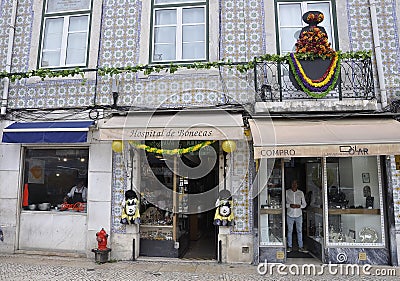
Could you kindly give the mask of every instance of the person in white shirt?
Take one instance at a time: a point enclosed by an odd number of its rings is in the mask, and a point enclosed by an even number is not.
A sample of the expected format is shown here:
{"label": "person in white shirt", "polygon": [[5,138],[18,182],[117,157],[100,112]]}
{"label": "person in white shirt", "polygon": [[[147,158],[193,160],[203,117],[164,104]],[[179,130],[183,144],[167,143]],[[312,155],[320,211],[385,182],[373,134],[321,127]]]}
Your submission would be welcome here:
{"label": "person in white shirt", "polygon": [[72,187],[69,193],[65,196],[64,201],[70,203],[74,204],[78,202],[86,202],[87,200],[87,187],[84,186],[84,181],[78,181],[76,185]]}
{"label": "person in white shirt", "polygon": [[301,190],[298,190],[298,183],[296,179],[292,181],[291,189],[286,190],[286,205],[287,211],[286,218],[288,230],[287,237],[288,241],[288,245],[287,252],[292,252],[292,240],[293,226],[296,222],[296,228],[298,241],[299,251],[305,253],[309,252],[303,247],[302,230],[302,209],[306,208],[306,203],[305,199],[304,194]]}

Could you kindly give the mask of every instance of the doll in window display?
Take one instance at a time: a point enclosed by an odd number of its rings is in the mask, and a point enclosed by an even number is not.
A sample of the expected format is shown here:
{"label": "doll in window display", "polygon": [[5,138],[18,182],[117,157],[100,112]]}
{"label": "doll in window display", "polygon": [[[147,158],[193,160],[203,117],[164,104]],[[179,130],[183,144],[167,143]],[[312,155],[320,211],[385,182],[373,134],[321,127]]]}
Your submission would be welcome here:
{"label": "doll in window display", "polygon": [[346,196],[344,192],[343,192],[336,186],[331,186],[331,187],[328,194],[328,199],[330,207],[335,208],[347,208],[347,206],[349,202],[349,200],[346,200]]}
{"label": "doll in window display", "polygon": [[125,200],[123,204],[121,220],[121,224],[140,224],[139,202],[139,200],[135,191],[131,190],[127,190],[125,193]]}
{"label": "doll in window display", "polygon": [[220,191],[219,196],[216,202],[216,207],[217,207],[215,215],[213,224],[217,226],[229,226],[234,224],[233,217],[234,219],[233,212],[233,203],[231,193],[227,190],[224,190]]}

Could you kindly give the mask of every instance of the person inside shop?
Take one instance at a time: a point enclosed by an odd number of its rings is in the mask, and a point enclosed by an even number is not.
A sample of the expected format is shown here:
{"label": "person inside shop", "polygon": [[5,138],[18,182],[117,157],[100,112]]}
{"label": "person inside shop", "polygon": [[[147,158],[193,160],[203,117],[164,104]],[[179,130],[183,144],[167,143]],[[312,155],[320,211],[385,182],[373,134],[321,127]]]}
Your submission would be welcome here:
{"label": "person inside shop", "polygon": [[78,202],[86,202],[87,200],[87,188],[83,180],[79,180],[76,184],[76,185],[72,187],[69,193],[64,197],[64,201],[70,204],[74,204]]}
{"label": "person inside shop", "polygon": [[302,210],[307,206],[304,194],[301,190],[298,190],[298,183],[297,179],[292,181],[291,189],[286,190],[286,204],[287,212],[286,217],[288,233],[287,237],[288,241],[287,240],[288,246],[287,251],[288,253],[292,251],[292,239],[293,227],[294,223],[296,224],[297,238],[298,242],[299,252],[307,253],[308,251],[303,247],[302,230]]}

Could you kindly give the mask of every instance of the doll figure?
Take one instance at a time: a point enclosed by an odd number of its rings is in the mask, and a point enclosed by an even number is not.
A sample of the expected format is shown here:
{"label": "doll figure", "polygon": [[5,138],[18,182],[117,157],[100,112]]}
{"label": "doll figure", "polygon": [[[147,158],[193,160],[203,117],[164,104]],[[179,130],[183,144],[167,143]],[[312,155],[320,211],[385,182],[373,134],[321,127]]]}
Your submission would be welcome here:
{"label": "doll figure", "polygon": [[125,200],[123,206],[121,220],[120,222],[123,224],[140,224],[139,202],[139,200],[137,197],[136,193],[132,190],[127,190],[125,193]]}
{"label": "doll figure", "polygon": [[232,197],[230,192],[226,190],[222,190],[221,192],[220,190],[219,196],[216,202],[216,207],[217,207],[215,215],[213,224],[219,226],[229,226],[233,224],[233,204]]}

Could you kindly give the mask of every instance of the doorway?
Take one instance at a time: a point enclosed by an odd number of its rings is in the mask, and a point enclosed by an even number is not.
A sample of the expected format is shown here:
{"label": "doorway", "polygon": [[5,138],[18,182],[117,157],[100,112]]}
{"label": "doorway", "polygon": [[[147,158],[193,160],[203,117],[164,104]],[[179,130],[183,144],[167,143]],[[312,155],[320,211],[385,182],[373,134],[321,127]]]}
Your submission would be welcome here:
{"label": "doorway", "polygon": [[[214,142],[197,150],[177,155],[159,155],[149,152],[143,152],[142,170],[141,179],[142,184],[141,191],[141,201],[142,205],[140,235],[140,255],[151,256],[198,259],[216,259],[216,250],[217,232],[213,222],[216,201],[218,196],[219,184],[219,142]],[[201,141],[178,141],[179,148],[194,147],[204,142]],[[162,149],[160,141],[146,141],[146,145]],[[177,145],[176,143],[166,145]]]}
{"label": "doorway", "polygon": [[[292,251],[287,253],[287,258],[292,259],[306,259],[313,258],[312,252],[314,252],[314,248],[322,246],[316,246],[314,242],[315,234],[317,230],[315,225],[316,221],[320,222],[321,229],[318,229],[322,232],[322,216],[318,217],[311,217],[310,211],[312,202],[322,201],[322,196],[321,192],[322,184],[322,179],[321,158],[293,158],[289,159],[284,159],[284,179],[286,192],[291,189],[293,181],[297,181],[298,185],[298,190],[302,191],[304,195],[306,206],[302,211],[302,236],[303,248],[309,252],[300,251],[299,246],[299,237],[296,230],[296,225],[294,225],[292,235]],[[288,227],[286,222],[285,231],[287,238],[288,236]]]}
{"label": "doorway", "polygon": [[[218,157],[217,160],[211,170],[205,176],[195,179],[189,179],[188,191],[189,195],[190,214],[188,214],[189,220],[189,244],[187,250],[182,257],[184,259],[207,260],[215,260],[217,256],[217,243],[218,229],[213,223],[215,212],[214,204],[218,197],[219,169]],[[191,167],[195,167],[201,164],[198,156],[194,157],[182,157],[182,162]],[[211,146],[216,151],[218,151],[218,143]],[[208,157],[202,159],[202,161],[208,161]],[[204,202],[204,198],[208,198],[208,202]],[[206,197],[202,196],[207,193]]]}

